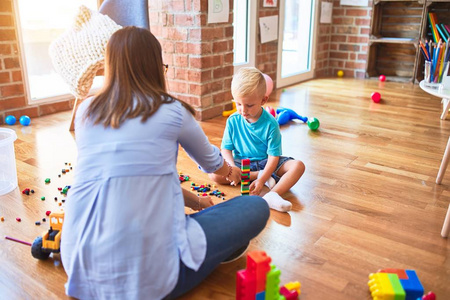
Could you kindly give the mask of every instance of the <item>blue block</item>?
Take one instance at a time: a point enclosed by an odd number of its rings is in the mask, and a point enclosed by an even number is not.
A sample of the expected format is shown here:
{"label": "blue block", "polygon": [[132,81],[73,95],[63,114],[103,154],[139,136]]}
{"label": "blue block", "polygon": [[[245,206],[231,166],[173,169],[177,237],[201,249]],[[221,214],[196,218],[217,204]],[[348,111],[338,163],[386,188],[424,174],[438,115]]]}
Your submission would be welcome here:
{"label": "blue block", "polygon": [[424,293],[424,289],[415,271],[413,270],[405,270],[406,273],[408,277],[408,279],[400,279],[400,281],[404,290],[405,290],[406,296],[405,300],[415,300],[418,298],[422,297]]}
{"label": "blue block", "polygon": [[265,300],[265,291],[263,291],[261,292],[256,294],[256,296],[255,300]]}

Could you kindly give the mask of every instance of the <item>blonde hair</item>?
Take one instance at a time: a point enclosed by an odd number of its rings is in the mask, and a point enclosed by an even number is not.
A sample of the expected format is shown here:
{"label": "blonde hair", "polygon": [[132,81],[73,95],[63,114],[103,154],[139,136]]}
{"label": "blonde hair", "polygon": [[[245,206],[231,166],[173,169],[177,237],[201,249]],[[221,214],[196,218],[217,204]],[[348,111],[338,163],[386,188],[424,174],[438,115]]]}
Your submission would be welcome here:
{"label": "blonde hair", "polygon": [[244,68],[240,68],[236,74],[233,77],[231,85],[231,89],[233,97],[239,97],[248,96],[256,93],[257,97],[263,98],[266,92],[266,84],[265,79],[261,71],[253,67],[246,67]]}
{"label": "blonde hair", "polygon": [[116,31],[109,40],[106,48],[105,65],[105,80],[102,88],[90,104],[85,117],[92,117],[95,124],[102,124],[106,127],[119,128],[125,120],[141,116],[144,123],[151,115],[155,113],[162,104],[180,101],[193,115],[195,112],[192,107],[180,100],[171,97],[167,92],[162,57],[162,49],[160,43],[152,33],[146,29],[130,26]]}

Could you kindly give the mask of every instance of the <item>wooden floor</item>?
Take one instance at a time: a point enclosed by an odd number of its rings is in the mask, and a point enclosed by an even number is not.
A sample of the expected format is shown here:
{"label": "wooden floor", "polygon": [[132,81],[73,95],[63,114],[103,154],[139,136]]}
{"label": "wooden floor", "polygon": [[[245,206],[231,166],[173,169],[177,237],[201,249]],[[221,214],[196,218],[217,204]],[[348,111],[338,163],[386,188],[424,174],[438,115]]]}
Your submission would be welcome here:
{"label": "wooden floor", "polygon": [[[251,244],[251,250],[264,250],[281,271],[281,284],[298,280],[302,285],[301,300],[343,299],[370,299],[367,283],[369,274],[381,268],[415,269],[426,291],[434,291],[439,299],[450,299],[450,242],[439,235],[450,199],[450,171],[441,185],[436,185],[435,180],[450,131],[450,120],[440,121],[441,107],[440,100],[421,91],[419,87],[408,84],[348,79],[325,79],[309,81],[272,94],[269,106],[291,108],[301,115],[319,118],[321,125],[317,132],[310,131],[306,124],[296,121],[282,127],[283,143],[283,154],[302,160],[306,166],[306,173],[285,197],[293,203],[293,210],[287,214],[272,211],[267,227]],[[4,235],[31,242],[43,231],[48,229],[47,225],[36,226],[35,222],[45,217],[45,210],[60,210],[59,202],[62,198],[56,188],[71,184],[72,172],[58,177],[68,162],[76,169],[76,150],[73,136],[68,131],[70,111],[35,119],[30,127],[12,126],[18,136],[15,146],[19,183],[19,188],[7,195],[0,196],[0,213],[5,219],[0,225],[0,299],[66,298],[63,287],[66,277],[58,255],[46,261],[38,261],[31,257],[29,246],[5,240]],[[234,299],[236,271],[245,268],[245,257],[232,263],[222,265],[201,285],[181,299]],[[181,185],[187,186],[191,183],[212,183],[181,150],[178,166],[180,171],[192,178]],[[226,118],[219,117],[201,124],[212,142],[219,146]],[[227,199],[240,193],[239,187],[219,186],[227,195]],[[382,94],[382,102],[378,104],[371,102],[370,95],[374,90]],[[20,194],[24,188],[35,189],[35,194],[28,196]],[[50,184],[43,183],[46,177],[53,179]]]}

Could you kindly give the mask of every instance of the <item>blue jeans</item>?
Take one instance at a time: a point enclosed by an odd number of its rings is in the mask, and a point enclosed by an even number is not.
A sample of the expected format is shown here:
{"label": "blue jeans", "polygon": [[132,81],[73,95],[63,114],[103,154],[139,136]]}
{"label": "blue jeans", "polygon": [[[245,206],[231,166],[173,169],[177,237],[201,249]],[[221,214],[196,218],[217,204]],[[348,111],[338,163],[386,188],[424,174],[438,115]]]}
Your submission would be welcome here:
{"label": "blue jeans", "polygon": [[[272,178],[274,178],[277,184],[281,177],[278,176],[277,173],[281,167],[286,161],[295,159],[291,157],[281,156],[280,155],[279,160],[277,166],[275,170],[271,175]],[[267,163],[268,159],[262,159],[264,160],[260,160],[252,161],[250,163],[250,171],[260,171],[264,169]],[[241,160],[239,159],[234,159],[234,162],[236,166],[240,168],[241,166]]]}
{"label": "blue jeans", "polygon": [[180,260],[180,268],[178,281],[174,289],[165,299],[174,299],[187,292],[202,282],[219,264],[232,255],[235,251],[244,246],[264,229],[269,216],[269,209],[268,205],[264,199],[258,196],[239,196],[228,201],[216,205],[192,215],[191,215],[201,226],[206,236],[207,244],[206,256],[204,261],[197,272],[187,267]]}

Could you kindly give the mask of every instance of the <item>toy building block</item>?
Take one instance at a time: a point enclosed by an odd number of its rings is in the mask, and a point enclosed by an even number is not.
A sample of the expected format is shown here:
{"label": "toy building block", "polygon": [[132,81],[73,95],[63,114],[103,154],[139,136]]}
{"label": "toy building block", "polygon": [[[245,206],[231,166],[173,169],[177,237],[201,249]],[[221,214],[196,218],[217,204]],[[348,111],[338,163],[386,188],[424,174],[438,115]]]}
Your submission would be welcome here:
{"label": "toy building block", "polygon": [[413,270],[405,270],[408,277],[408,279],[400,279],[402,286],[406,293],[406,300],[415,300],[418,298],[422,297],[424,293],[424,289],[415,271]]}
{"label": "toy building block", "polygon": [[256,281],[256,293],[260,293],[266,289],[266,284],[267,274],[270,270],[270,266],[271,258],[263,251],[252,251],[247,254],[247,270],[253,274],[254,274]]}
{"label": "toy building block", "polygon": [[302,294],[300,290],[301,286],[300,282],[296,281],[294,282],[290,282],[284,285],[284,287],[288,289],[289,291],[293,291],[293,290],[297,291],[298,295]]}
{"label": "toy building block", "polygon": [[252,274],[245,269],[237,272],[236,287],[236,300],[255,300],[256,290],[256,279],[253,274]]}
{"label": "toy building block", "polygon": [[368,284],[373,300],[394,300],[395,298],[394,290],[391,284],[387,273],[370,273],[369,276],[369,280]]}
{"label": "toy building block", "polygon": [[280,275],[281,273],[279,269],[277,269],[275,265],[271,265],[271,269],[267,274],[267,280],[265,289],[266,295],[265,300],[280,300],[284,298],[284,296],[281,296],[279,292]]}
{"label": "toy building block", "polygon": [[432,292],[431,291],[425,295],[420,299],[424,300],[436,300],[436,295]]}
{"label": "toy building block", "polygon": [[406,293],[401,284],[399,278],[397,274],[395,274],[385,273],[387,274],[392,287],[394,291],[395,298],[393,299],[398,300],[404,300],[406,297]]}
{"label": "toy building block", "polygon": [[282,286],[279,291],[280,295],[284,296],[286,300],[294,300],[298,299],[298,295],[299,296],[296,290],[291,290],[293,291],[288,290],[285,286]]}
{"label": "toy building block", "polygon": [[257,293],[256,296],[255,300],[265,300],[265,291],[259,293]]}
{"label": "toy building block", "polygon": [[397,274],[399,279],[408,279],[408,277],[405,270],[403,269],[396,269],[389,268],[385,269],[382,269],[378,270],[378,273],[384,273]]}
{"label": "toy building block", "polygon": [[241,195],[247,195],[249,194],[250,176],[250,160],[248,159],[242,159],[241,162]]}

